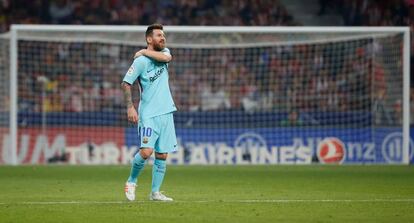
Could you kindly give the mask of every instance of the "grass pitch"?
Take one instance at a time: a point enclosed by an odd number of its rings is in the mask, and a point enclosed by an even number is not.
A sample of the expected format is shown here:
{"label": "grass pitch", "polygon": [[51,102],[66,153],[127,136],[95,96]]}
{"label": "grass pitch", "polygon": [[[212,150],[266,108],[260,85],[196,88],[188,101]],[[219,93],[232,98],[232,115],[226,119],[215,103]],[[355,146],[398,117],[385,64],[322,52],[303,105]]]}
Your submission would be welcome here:
{"label": "grass pitch", "polygon": [[168,196],[174,197],[175,201],[170,203],[154,202],[148,201],[151,179],[151,166],[146,166],[140,178],[136,202],[126,202],[123,192],[124,183],[129,173],[130,166],[28,166],[16,167],[4,166],[0,167],[0,222],[156,222],[331,222],[412,222],[414,218],[414,166],[314,166],[168,166],[165,180],[162,188]]}

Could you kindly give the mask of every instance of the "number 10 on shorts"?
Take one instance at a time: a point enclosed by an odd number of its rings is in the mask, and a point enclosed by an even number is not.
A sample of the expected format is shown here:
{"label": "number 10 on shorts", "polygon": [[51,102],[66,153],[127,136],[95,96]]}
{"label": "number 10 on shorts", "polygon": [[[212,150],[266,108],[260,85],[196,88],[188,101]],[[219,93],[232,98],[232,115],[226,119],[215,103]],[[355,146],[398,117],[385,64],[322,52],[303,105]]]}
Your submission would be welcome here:
{"label": "number 10 on shorts", "polygon": [[143,127],[139,128],[139,135],[143,137],[151,137],[152,133],[152,128],[149,127],[145,128],[147,127]]}

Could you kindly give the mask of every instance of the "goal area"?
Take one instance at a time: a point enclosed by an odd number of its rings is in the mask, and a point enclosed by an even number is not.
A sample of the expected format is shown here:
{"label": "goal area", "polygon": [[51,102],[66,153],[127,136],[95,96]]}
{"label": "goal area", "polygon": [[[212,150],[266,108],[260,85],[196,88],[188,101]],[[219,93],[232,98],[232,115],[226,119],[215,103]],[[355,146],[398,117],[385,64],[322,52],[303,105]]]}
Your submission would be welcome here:
{"label": "goal area", "polygon": [[[227,164],[231,165],[272,164],[408,164],[413,162],[413,143],[410,136],[410,79],[410,33],[408,27],[218,27],[164,26],[168,46],[174,59],[169,64],[170,87],[178,110],[174,115],[179,150],[169,155],[169,162],[173,164]],[[123,95],[120,84],[133,60],[135,52],[145,47],[145,26],[12,25],[10,32],[0,36],[0,165],[63,163],[72,164],[128,164],[138,148],[138,135],[136,126],[128,123]],[[132,88],[135,103],[140,92],[137,81]]]}

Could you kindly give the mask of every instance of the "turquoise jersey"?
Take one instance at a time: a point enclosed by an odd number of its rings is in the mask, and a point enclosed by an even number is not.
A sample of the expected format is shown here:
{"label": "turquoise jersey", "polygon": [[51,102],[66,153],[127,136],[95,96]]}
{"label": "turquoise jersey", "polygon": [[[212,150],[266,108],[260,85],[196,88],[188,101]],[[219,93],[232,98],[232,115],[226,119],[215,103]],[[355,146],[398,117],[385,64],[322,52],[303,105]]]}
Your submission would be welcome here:
{"label": "turquoise jersey", "polygon": [[[145,119],[169,113],[176,111],[176,107],[173,100],[169,86],[168,63],[158,62],[146,56],[141,56],[136,58],[126,74],[125,75],[123,81],[132,85],[138,78],[141,88],[141,98],[139,106],[139,114],[141,119]],[[164,48],[161,52],[170,53],[169,48]]]}

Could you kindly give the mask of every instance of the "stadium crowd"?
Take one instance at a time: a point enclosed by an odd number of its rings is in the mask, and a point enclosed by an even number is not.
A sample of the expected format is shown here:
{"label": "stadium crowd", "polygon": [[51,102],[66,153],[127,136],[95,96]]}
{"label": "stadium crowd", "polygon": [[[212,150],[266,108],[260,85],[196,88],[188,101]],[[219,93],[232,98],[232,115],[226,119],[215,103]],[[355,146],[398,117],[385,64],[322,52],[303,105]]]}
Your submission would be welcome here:
{"label": "stadium crowd", "polygon": [[[237,49],[222,49],[215,52],[207,52],[195,49],[191,50],[173,49],[175,60],[171,68],[174,96],[183,111],[200,111],[235,109],[252,111],[259,110],[314,110],[337,111],[360,110],[369,108],[371,101],[355,94],[370,94],[371,88],[383,89],[385,84],[384,77],[385,70],[381,64],[372,64],[368,52],[374,48],[373,43],[368,41],[353,43],[352,52],[346,56],[342,54],[332,55],[332,45],[321,46],[315,45],[299,45],[295,47],[270,47],[248,52]],[[235,25],[244,26],[281,25],[286,26],[299,25],[279,1],[265,0],[245,0],[235,1],[205,0],[141,1],[137,3],[132,0],[87,0],[71,1],[65,0],[47,1],[1,0],[0,5],[0,33],[8,31],[10,23],[50,24],[112,24],[145,25],[155,21],[168,25]],[[127,69],[135,49],[129,46],[114,46],[116,53],[108,53],[108,46],[94,43],[79,44],[27,42],[23,44],[38,44],[37,52],[29,52],[24,55],[42,55],[33,60],[33,64],[21,64],[21,70],[27,78],[20,82],[20,109],[56,111],[100,111],[104,109],[116,109],[122,107],[122,96],[118,84],[122,77],[114,74],[122,74]],[[321,15],[330,10],[342,15],[345,25],[384,25],[407,25],[413,27],[414,16],[413,1],[336,0],[332,1],[321,0]],[[188,65],[193,55],[210,55],[200,58],[204,67],[198,70]],[[368,75],[362,77],[359,73],[368,72],[375,68],[376,87],[360,78],[373,78]],[[89,54],[100,54],[99,61],[93,61]],[[382,99],[387,91],[382,90],[375,97]],[[206,66],[215,68],[213,76]],[[71,85],[74,82],[81,82],[80,86]],[[41,68],[36,63],[48,65]],[[38,85],[40,80],[45,85]],[[397,102],[395,109],[399,109]]]}
{"label": "stadium crowd", "polygon": [[413,9],[414,1],[410,0],[376,0],[378,1],[370,0],[320,0],[320,10],[319,15],[323,15],[329,11],[333,11],[341,15],[345,26],[394,26],[411,25],[413,21]]}
{"label": "stadium crowd", "polygon": [[[373,41],[368,39],[328,44],[304,44],[292,46],[274,46],[254,48],[206,49],[172,48],[175,60],[170,67],[173,94],[180,109],[184,111],[238,110],[253,111],[269,111],[273,110],[284,111],[295,109],[302,111],[349,111],[369,109],[371,105],[370,94],[373,87],[377,89],[384,88],[384,70],[379,64],[373,64],[370,50],[374,49]],[[123,108],[123,97],[119,84],[132,59],[136,47],[127,45],[111,45],[100,43],[69,43],[22,41],[20,45],[21,55],[19,70],[22,77],[19,82],[20,96],[20,109],[27,111],[68,111],[73,112],[113,110]],[[371,71],[375,68],[375,86],[371,86]]]}
{"label": "stadium crowd", "polygon": [[103,24],[126,25],[140,25],[149,24],[156,21],[166,25],[238,25],[242,26],[257,25],[291,25],[295,24],[293,18],[289,15],[284,7],[276,1],[272,0],[248,1],[195,0],[173,0],[169,1],[159,0],[146,0],[142,1],[128,0],[79,0],[75,1],[63,0],[48,1],[42,0],[24,1],[26,0],[2,0],[0,3],[0,32],[7,31],[11,23],[59,24]]}

